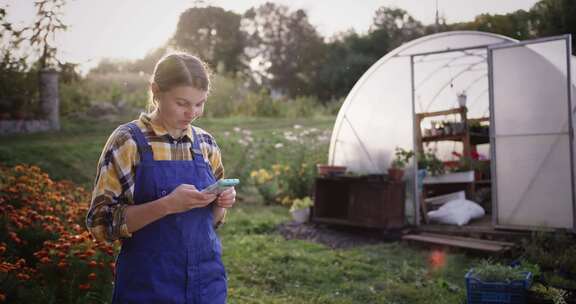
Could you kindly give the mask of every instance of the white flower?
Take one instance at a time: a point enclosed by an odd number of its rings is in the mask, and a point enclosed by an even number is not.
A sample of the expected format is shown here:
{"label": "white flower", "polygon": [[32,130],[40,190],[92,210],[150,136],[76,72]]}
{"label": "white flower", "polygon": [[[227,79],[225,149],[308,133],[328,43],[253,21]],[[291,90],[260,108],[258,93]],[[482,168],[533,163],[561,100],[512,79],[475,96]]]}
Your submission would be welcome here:
{"label": "white flower", "polygon": [[273,146],[277,149],[282,148],[284,145],[281,143],[277,143]]}
{"label": "white flower", "polygon": [[240,132],[241,130],[242,129],[238,127],[234,127],[233,130],[236,132]]}
{"label": "white flower", "polygon": [[230,132],[229,131],[225,131],[224,134],[224,136],[228,137],[229,135],[230,137]]}
{"label": "white flower", "polygon": [[253,133],[249,130],[242,130],[242,133],[245,135],[250,135]]}
{"label": "white flower", "polygon": [[302,126],[297,124],[296,123],[293,127],[295,128],[293,129],[298,129],[302,128]]}

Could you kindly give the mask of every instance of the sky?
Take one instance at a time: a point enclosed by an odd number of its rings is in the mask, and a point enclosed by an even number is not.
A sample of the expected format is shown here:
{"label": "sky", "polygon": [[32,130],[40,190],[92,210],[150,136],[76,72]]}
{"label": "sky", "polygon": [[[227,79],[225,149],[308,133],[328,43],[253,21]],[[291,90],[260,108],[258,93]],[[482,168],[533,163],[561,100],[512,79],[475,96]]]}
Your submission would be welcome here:
{"label": "sky", "polygon": [[[144,57],[146,53],[164,44],[175,31],[179,16],[184,10],[198,4],[197,0],[68,0],[63,21],[70,26],[69,30],[56,36],[56,41],[62,59],[79,64],[83,72],[96,65],[101,58],[136,59]],[[359,33],[365,33],[371,24],[374,13],[381,6],[395,7],[404,9],[416,19],[425,24],[430,24],[434,22],[437,1],[440,14],[449,23],[473,20],[480,13],[501,14],[512,12],[520,9],[529,10],[538,0],[355,0],[272,0],[274,2],[288,6],[292,9],[304,9],[308,14],[310,21],[324,37],[329,37],[336,33],[352,29]],[[7,6],[8,20],[23,25],[32,24],[35,12],[32,0],[0,0],[0,6]],[[264,4],[267,0],[204,0],[205,4],[222,7],[240,14],[250,8]]]}

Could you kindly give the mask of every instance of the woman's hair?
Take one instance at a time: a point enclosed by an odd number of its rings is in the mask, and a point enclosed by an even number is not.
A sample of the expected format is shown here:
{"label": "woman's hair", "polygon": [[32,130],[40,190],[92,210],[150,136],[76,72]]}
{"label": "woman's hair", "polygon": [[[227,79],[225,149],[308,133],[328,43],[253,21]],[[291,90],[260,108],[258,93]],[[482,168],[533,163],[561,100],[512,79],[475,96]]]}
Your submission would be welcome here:
{"label": "woman's hair", "polygon": [[[202,60],[195,56],[185,53],[171,53],[166,55],[157,62],[150,80],[158,85],[160,91],[164,92],[178,86],[191,86],[197,89],[208,92],[210,89],[210,71],[207,65]],[[157,101],[150,89],[150,99],[148,105],[149,113],[158,107]]]}

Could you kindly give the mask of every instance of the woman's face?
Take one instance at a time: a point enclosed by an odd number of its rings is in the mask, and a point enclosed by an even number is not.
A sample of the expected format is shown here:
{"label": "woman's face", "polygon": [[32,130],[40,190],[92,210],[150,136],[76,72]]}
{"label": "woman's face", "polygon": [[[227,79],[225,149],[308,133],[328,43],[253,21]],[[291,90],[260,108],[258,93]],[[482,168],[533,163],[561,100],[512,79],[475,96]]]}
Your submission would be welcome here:
{"label": "woman's face", "polygon": [[158,99],[158,114],[164,123],[166,128],[173,130],[181,130],[187,128],[188,125],[202,114],[207,97],[207,92],[190,86],[178,86],[161,93],[159,90],[155,90],[155,95]]}

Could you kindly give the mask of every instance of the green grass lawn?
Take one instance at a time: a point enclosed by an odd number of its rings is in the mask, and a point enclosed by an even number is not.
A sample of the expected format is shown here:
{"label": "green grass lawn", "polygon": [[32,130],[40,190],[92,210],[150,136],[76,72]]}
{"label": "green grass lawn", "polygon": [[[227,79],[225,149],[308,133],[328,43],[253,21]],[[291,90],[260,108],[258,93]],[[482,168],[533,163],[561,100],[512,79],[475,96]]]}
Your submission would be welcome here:
{"label": "green grass lawn", "polygon": [[[103,147],[110,133],[120,124],[135,118],[131,117],[121,121],[108,122],[104,121],[63,121],[61,132],[42,133],[25,135],[0,136],[0,163],[11,165],[22,163],[37,165],[47,172],[55,179],[69,179],[88,188],[92,186],[98,160]],[[210,119],[204,118],[198,121],[198,125],[213,134],[217,140],[222,137],[222,132],[231,131],[236,127],[252,130],[256,136],[266,136],[271,132],[292,129],[295,124],[307,127],[315,127],[321,129],[331,129],[334,123],[335,117],[324,117],[295,119],[276,118],[232,117],[222,119],[216,118]]]}
{"label": "green grass lawn", "polygon": [[[228,270],[230,303],[463,303],[465,294],[463,277],[473,260],[461,254],[447,254],[446,267],[432,272],[428,265],[429,250],[409,247],[397,242],[392,242],[346,249],[332,249],[324,245],[302,240],[286,240],[276,231],[278,225],[289,220],[287,207],[265,205],[256,199],[240,201],[231,211],[225,224],[220,229],[223,245],[223,257]],[[55,179],[68,179],[90,188],[95,172],[98,158],[109,133],[117,126],[118,122],[101,123],[64,121],[63,132],[0,137],[0,163],[7,164],[25,163],[38,165]],[[294,124],[322,129],[331,129],[335,118],[329,117],[296,120],[269,118],[244,118],[235,117],[224,119],[204,119],[198,124],[218,137],[224,132],[230,131],[235,127],[252,130],[255,136],[267,136],[270,132],[293,129]]]}
{"label": "green grass lawn", "polygon": [[324,245],[302,240],[286,240],[276,232],[277,225],[289,219],[286,208],[278,206],[267,206],[257,203],[247,203],[239,205],[232,211],[226,224],[221,227],[220,232],[223,244],[223,258],[228,270],[230,303],[463,303],[465,294],[464,280],[463,276],[473,260],[461,254],[448,254],[446,258],[446,267],[436,271],[430,270],[428,264],[429,250],[409,247],[397,242],[363,246],[351,249],[332,249]]}

